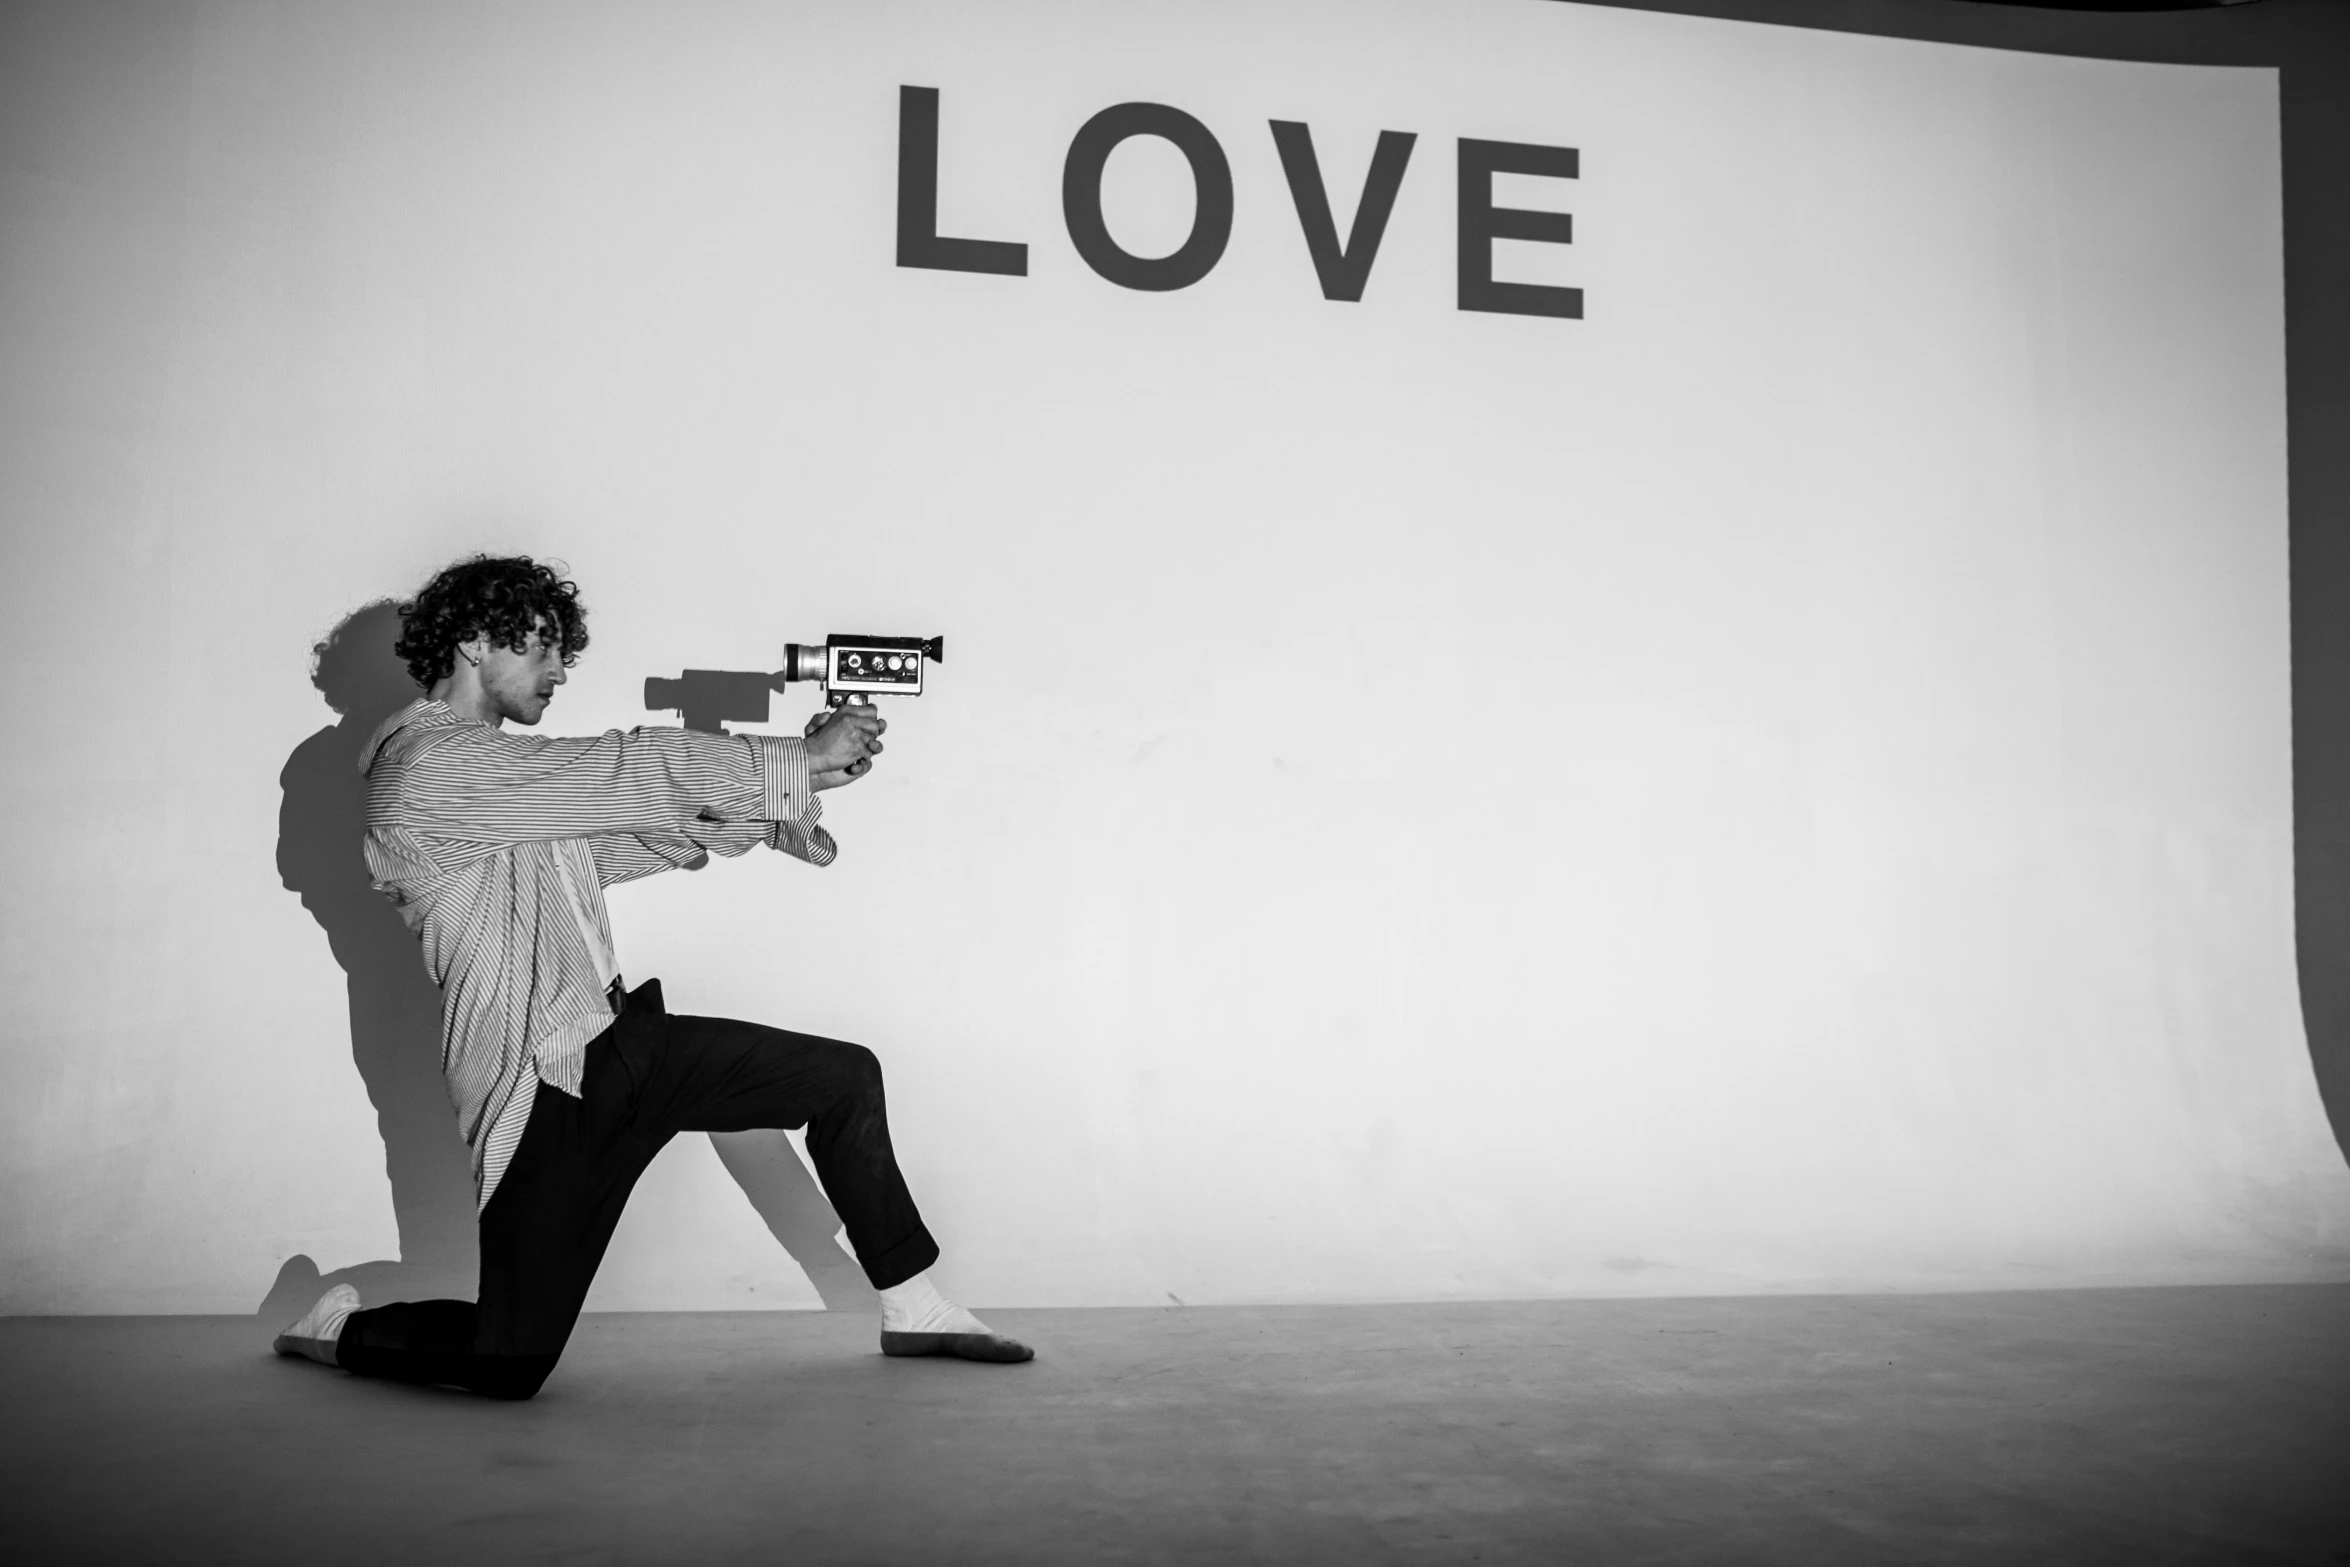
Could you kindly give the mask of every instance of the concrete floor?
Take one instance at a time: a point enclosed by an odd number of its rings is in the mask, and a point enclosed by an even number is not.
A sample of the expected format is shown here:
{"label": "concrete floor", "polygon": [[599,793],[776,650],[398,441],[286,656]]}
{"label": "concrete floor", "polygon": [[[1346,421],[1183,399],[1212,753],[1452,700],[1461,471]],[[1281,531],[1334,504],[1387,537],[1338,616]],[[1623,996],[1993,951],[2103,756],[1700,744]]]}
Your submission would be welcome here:
{"label": "concrete floor", "polygon": [[1023,1368],[883,1360],[865,1318],[811,1313],[589,1317],[547,1392],[525,1406],[373,1382],[266,1355],[266,1327],[246,1318],[0,1320],[0,1557],[11,1563],[1003,1563],[1192,1562],[1989,1563],[2350,1562],[2350,1285],[1966,1295],[990,1313],[1041,1349]]}

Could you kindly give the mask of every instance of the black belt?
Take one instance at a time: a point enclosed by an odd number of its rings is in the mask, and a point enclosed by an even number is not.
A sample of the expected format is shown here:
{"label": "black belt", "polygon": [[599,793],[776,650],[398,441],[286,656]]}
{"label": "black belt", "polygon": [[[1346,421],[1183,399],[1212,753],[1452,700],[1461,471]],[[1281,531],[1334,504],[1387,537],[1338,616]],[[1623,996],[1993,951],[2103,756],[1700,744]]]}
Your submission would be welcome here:
{"label": "black belt", "polygon": [[614,1014],[621,1015],[633,1009],[658,1013],[666,1013],[659,978],[647,980],[630,992],[623,979],[616,978],[605,994]]}

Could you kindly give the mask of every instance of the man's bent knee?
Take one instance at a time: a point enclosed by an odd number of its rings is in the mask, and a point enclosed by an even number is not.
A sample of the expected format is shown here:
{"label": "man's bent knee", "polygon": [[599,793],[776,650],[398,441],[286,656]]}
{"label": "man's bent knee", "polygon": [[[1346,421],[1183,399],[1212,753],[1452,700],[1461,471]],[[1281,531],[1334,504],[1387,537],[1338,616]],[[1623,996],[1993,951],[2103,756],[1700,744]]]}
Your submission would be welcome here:
{"label": "man's bent knee", "polygon": [[881,1114],[885,1103],[882,1067],[876,1054],[865,1046],[845,1043],[839,1044],[829,1064],[833,1087],[828,1096],[836,1114],[844,1112],[859,1118]]}
{"label": "man's bent knee", "polygon": [[864,1046],[843,1041],[826,1041],[827,1049],[823,1057],[823,1069],[835,1092],[846,1098],[876,1098],[884,1086],[882,1068],[876,1053]]}
{"label": "man's bent knee", "polygon": [[525,1401],[534,1397],[552,1373],[559,1358],[554,1355],[519,1355],[511,1356],[482,1357],[464,1383],[474,1392],[500,1400]]}

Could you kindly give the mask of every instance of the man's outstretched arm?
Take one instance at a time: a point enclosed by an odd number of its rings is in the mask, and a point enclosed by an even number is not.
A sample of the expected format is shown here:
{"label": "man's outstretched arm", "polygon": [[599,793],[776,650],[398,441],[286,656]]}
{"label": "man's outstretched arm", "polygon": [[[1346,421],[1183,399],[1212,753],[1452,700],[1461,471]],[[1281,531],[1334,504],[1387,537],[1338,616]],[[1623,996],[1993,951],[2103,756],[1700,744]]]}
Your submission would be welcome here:
{"label": "man's outstretched arm", "polygon": [[674,869],[699,869],[711,855],[737,857],[759,842],[819,866],[830,864],[838,849],[828,832],[816,824],[817,802],[811,802],[811,810],[798,820],[787,822],[696,822],[690,834],[662,835],[631,834],[599,836],[589,841],[600,885],[607,887]]}
{"label": "man's outstretched arm", "polygon": [[839,780],[878,744],[879,718],[845,710],[808,740],[773,736],[719,736],[684,730],[648,729],[577,738],[545,739],[468,726],[437,733],[408,757],[394,807],[400,826],[412,832],[495,847],[525,841],[618,834],[707,839],[707,823],[759,823],[761,835],[790,850],[791,835],[772,835],[768,824],[796,824],[800,841],[814,843],[815,791]]}

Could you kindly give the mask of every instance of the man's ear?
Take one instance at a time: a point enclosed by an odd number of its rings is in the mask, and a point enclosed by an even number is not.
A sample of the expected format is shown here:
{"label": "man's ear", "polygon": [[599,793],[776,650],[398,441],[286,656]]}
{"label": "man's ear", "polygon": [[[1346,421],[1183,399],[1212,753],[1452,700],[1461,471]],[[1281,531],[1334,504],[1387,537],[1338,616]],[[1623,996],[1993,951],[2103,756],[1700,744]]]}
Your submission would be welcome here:
{"label": "man's ear", "polygon": [[458,644],[455,651],[458,658],[465,664],[478,668],[487,652],[489,640],[485,633],[476,635]]}

